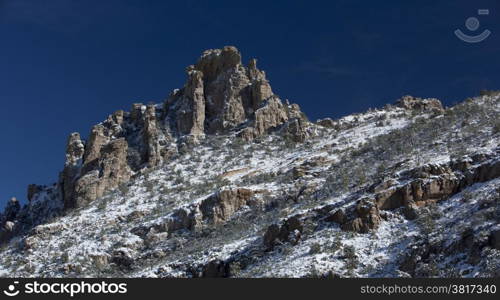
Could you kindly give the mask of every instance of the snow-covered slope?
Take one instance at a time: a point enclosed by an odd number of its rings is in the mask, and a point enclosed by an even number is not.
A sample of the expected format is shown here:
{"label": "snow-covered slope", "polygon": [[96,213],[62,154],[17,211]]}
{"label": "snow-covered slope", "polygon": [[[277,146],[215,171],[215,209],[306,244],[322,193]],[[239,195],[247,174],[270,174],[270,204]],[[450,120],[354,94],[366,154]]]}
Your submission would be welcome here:
{"label": "snow-covered slope", "polygon": [[[500,261],[499,239],[500,201],[499,161],[500,157],[499,93],[471,99],[441,112],[409,109],[398,106],[389,106],[327,123],[310,124],[310,135],[302,144],[279,134],[265,135],[247,142],[233,133],[206,136],[197,144],[189,145],[158,166],[135,173],[130,180],[84,207],[65,211],[63,215],[42,222],[28,232],[15,236],[3,245],[0,251],[0,276],[13,277],[91,277],[129,276],[134,277],[196,277],[200,276],[249,277],[361,276],[366,277],[435,276],[498,276]],[[34,211],[60,211],[61,207],[51,207],[59,196],[47,192],[57,190],[49,188],[30,204],[43,207]],[[415,199],[396,198],[408,185],[413,188]],[[362,203],[369,203],[369,213],[362,212]],[[415,197],[420,183],[424,196]]]}

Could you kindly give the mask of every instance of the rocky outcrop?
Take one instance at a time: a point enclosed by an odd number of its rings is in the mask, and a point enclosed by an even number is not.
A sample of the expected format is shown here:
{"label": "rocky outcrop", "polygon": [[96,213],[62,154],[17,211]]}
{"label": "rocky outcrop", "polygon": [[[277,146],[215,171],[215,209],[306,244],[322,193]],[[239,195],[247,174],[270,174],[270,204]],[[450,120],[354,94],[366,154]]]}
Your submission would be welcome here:
{"label": "rocky outcrop", "polygon": [[166,127],[164,123],[164,111],[154,104],[146,105],[139,103],[132,104],[131,112],[125,114],[124,121],[121,126],[123,129],[119,136],[123,136],[129,144],[127,156],[127,160],[130,167],[133,171],[139,171],[145,167],[156,167],[163,161],[169,158],[175,151],[172,147],[173,140],[171,134],[170,128]]}
{"label": "rocky outcrop", "polygon": [[343,230],[352,231],[362,233],[366,233],[372,230],[378,229],[382,219],[380,215],[378,207],[374,203],[371,199],[363,199],[359,200],[355,208],[354,219],[348,221],[341,226]]}
{"label": "rocky outcrop", "polygon": [[230,277],[230,268],[229,264],[219,259],[209,261],[204,267],[203,265],[202,277],[205,278],[225,278]]}
{"label": "rocky outcrop", "polygon": [[[183,89],[175,91],[165,103],[165,110],[167,115],[180,135],[187,134],[196,136],[206,134],[223,133],[233,130],[241,130],[240,136],[248,140],[258,137],[285,124],[290,120],[300,119],[304,121],[303,115],[297,105],[283,104],[279,98],[274,95],[264,72],[258,69],[256,60],[252,58],[246,68],[242,65],[240,52],[234,47],[228,46],[221,49],[214,49],[205,51],[196,64],[187,68],[188,79]],[[307,124],[294,121],[293,127],[289,132],[294,135],[298,134],[298,140],[303,140],[306,135],[304,128]]]}
{"label": "rocky outcrop", "polygon": [[105,132],[105,128],[102,124],[98,124],[93,127],[85,150],[83,162],[83,172],[94,169],[97,163],[97,161],[100,155],[101,150],[104,145],[108,143],[109,138]]}
{"label": "rocky outcrop", "polygon": [[263,135],[274,129],[278,129],[281,134],[297,142],[302,142],[308,137],[307,126],[307,119],[300,113],[300,109],[295,105],[284,105],[278,97],[271,97],[265,104],[265,105],[255,111],[254,118],[250,120],[248,126],[240,132],[240,137],[246,140],[250,140]]}
{"label": "rocky outcrop", "polygon": [[129,250],[125,248],[121,248],[114,251],[113,252],[111,256],[111,262],[118,266],[121,270],[125,271],[129,271],[133,268],[135,261],[130,252]]}
{"label": "rocky outcrop", "polygon": [[265,106],[260,108],[255,111],[255,119],[253,123],[253,133],[257,136],[264,134],[268,128],[275,127],[286,122],[288,120],[288,116],[286,112],[283,108],[283,104],[276,98],[272,98],[267,101]]}
{"label": "rocky outcrop", "polygon": [[243,188],[231,188],[220,190],[199,202],[187,207],[177,208],[165,221],[149,226],[140,226],[132,229],[132,233],[142,237],[146,236],[152,230],[159,233],[166,232],[170,234],[180,230],[197,231],[201,230],[205,226],[215,226],[224,224],[228,221],[239,211],[245,207],[254,207],[259,203],[255,198],[255,193],[251,190]]}
{"label": "rocky outcrop", "polygon": [[158,131],[160,130],[157,125],[156,110],[154,105],[148,105],[144,114],[144,126],[142,135],[144,147],[143,156],[143,161],[147,162],[149,166],[153,167],[157,165],[161,161],[161,157],[159,141],[159,136]]}
{"label": "rocky outcrop", "polygon": [[337,209],[328,213],[324,220],[328,222],[334,222],[340,224],[344,224],[348,222],[348,218],[344,210],[345,209]]}
{"label": "rocky outcrop", "polygon": [[244,188],[230,188],[220,190],[191,207],[189,210],[182,208],[174,212],[171,219],[170,219],[168,231],[172,232],[179,229],[183,229],[196,230],[201,228],[204,224],[209,225],[219,225],[226,222],[236,213],[245,206],[253,206],[257,203],[254,200],[254,191]]}
{"label": "rocky outcrop", "polygon": [[54,223],[50,224],[45,224],[39,225],[34,228],[33,229],[31,233],[34,235],[36,235],[40,236],[53,234],[61,231],[65,228],[64,224],[58,223]]}
{"label": "rocky outcrop", "polygon": [[179,100],[178,108],[176,112],[176,117],[177,127],[180,134],[185,134],[197,136],[204,134],[205,110],[204,85],[203,76],[202,71],[190,70],[188,73],[188,79],[184,89],[184,93]]}
{"label": "rocky outcrop", "polygon": [[297,166],[294,166],[289,172],[292,178],[297,179],[299,179],[305,176],[318,176],[319,174],[315,168],[326,165],[331,162],[332,161],[330,161],[324,157],[320,156],[316,156],[309,159]]}
{"label": "rocky outcrop", "polygon": [[418,111],[436,112],[439,113],[444,111],[442,104],[438,99],[432,98],[424,99],[411,96],[404,96],[396,102],[396,106],[409,110]]}
{"label": "rocky outcrop", "polygon": [[75,185],[74,203],[75,207],[81,207],[102,196],[107,192],[116,188],[121,184],[126,182],[130,179],[131,173],[130,169],[127,163],[127,155],[128,145],[125,139],[121,138],[109,143],[102,148],[95,169],[89,172],[78,180]]}
{"label": "rocky outcrop", "polygon": [[337,129],[339,128],[338,122],[335,121],[330,118],[324,118],[316,121],[316,124],[320,126],[328,128]]}
{"label": "rocky outcrop", "polygon": [[484,182],[496,178],[500,176],[500,162],[495,155],[476,155],[471,158],[442,165],[427,165],[413,169],[402,174],[400,179],[405,184],[399,184],[398,181],[392,180],[386,181],[372,187],[372,191],[377,195],[375,197],[378,208],[389,210],[404,207],[408,210],[414,211],[416,206],[423,206],[443,200],[461,191],[466,187],[475,183]]}
{"label": "rocky outcrop", "polygon": [[199,221],[196,215],[197,209],[192,209],[190,210],[185,208],[181,208],[174,211],[171,215],[167,222],[165,227],[161,225],[156,227],[158,231],[165,231],[171,233],[176,231],[185,229],[186,230],[194,230],[198,224]]}
{"label": "rocky outcrop", "polygon": [[201,202],[199,209],[202,215],[202,220],[217,225],[225,222],[239,210],[243,207],[249,205],[253,195],[253,191],[245,188],[238,188],[234,189],[228,189],[222,190],[207,198]]}
{"label": "rocky outcrop", "polygon": [[[97,126],[90,144],[91,150],[87,151],[84,160],[83,167],[77,169],[75,165],[67,165],[61,177],[61,180],[64,192],[64,206],[66,209],[84,206],[101,196],[106,192],[116,188],[122,183],[126,182],[130,179],[131,171],[127,163],[127,155],[128,145],[126,140],[122,138],[114,140],[107,144],[102,144],[101,129]],[[97,149],[99,149],[99,154],[96,154]]]}
{"label": "rocky outcrop", "polygon": [[336,209],[327,214],[324,220],[328,222],[334,222],[340,225],[342,230],[362,233],[366,233],[372,230],[376,230],[382,221],[379,209],[375,204],[373,199],[365,198],[357,201],[356,205],[347,211],[343,209]]}
{"label": "rocky outcrop", "polygon": [[[60,175],[60,179],[63,192],[64,202],[64,207],[68,208],[74,206],[72,202],[73,195],[75,187],[74,186],[76,178],[80,175],[80,169],[83,162],[82,160],[85,152],[85,147],[79,133],[72,133],[69,137],[67,142],[66,153],[66,159],[64,168]],[[93,135],[95,142],[95,135]],[[32,197],[27,197],[30,199]]]}
{"label": "rocky outcrop", "polygon": [[263,239],[263,243],[267,250],[272,250],[276,245],[280,243],[289,242],[293,245],[295,245],[300,241],[302,233],[304,229],[303,223],[298,214],[289,218],[284,221],[281,225],[277,224],[273,224],[268,227],[264,235]]}
{"label": "rocky outcrop", "polygon": [[340,225],[343,230],[365,233],[378,228],[385,216],[382,210],[392,210],[402,208],[402,212],[407,219],[412,220],[417,218],[419,214],[419,208],[448,198],[459,192],[470,185],[491,180],[500,176],[500,161],[495,154],[481,154],[463,160],[455,161],[441,165],[426,165],[401,173],[399,180],[393,179],[386,180],[372,186],[370,190],[375,197],[361,199],[353,206],[349,208],[331,208],[327,206],[317,211],[318,217],[327,222],[334,222]]}
{"label": "rocky outcrop", "polygon": [[129,180],[133,172],[145,166],[153,167],[158,165],[162,160],[167,148],[167,141],[169,137],[169,132],[164,130],[158,120],[162,112],[157,112],[155,105],[144,105],[140,103],[132,104],[131,112],[118,111],[109,116],[105,121],[93,127],[91,131],[87,143],[83,141],[78,133],[71,134],[68,140],[65,166],[60,175],[60,180],[59,184],[62,189],[64,208],[67,209],[84,206],[106,193],[116,188],[121,184]]}

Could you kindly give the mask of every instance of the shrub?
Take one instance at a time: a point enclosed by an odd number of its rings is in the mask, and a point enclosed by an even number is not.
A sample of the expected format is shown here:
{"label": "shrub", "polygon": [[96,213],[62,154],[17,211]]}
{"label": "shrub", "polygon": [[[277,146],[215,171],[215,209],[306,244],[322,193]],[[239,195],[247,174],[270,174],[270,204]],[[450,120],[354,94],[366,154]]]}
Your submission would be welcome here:
{"label": "shrub", "polygon": [[174,180],[174,183],[175,185],[179,185],[183,183],[184,181],[184,179],[180,176],[178,177]]}
{"label": "shrub", "polygon": [[436,224],[435,219],[438,219],[440,217],[440,213],[437,211],[437,207],[435,205],[428,207],[428,210],[423,212],[416,221],[417,221],[417,224],[420,228],[424,234],[429,235],[435,232],[437,228]]}
{"label": "shrub", "polygon": [[355,247],[353,246],[345,246],[343,252],[344,256],[348,259],[356,258],[355,249]]}
{"label": "shrub", "polygon": [[331,245],[331,249],[332,253],[334,253],[341,249],[342,246],[340,232],[336,232],[334,239],[334,240]]}
{"label": "shrub", "polygon": [[129,190],[129,186],[125,183],[123,184],[121,184],[118,188],[122,195],[124,196],[128,194]]}
{"label": "shrub", "polygon": [[473,198],[473,194],[469,191],[464,191],[462,194],[462,201],[465,202],[471,202],[469,201]]}
{"label": "shrub", "polygon": [[493,134],[495,134],[500,133],[500,120],[496,120],[494,125],[493,128]]}
{"label": "shrub", "polygon": [[104,197],[106,198],[102,198],[100,202],[98,204],[97,209],[100,211],[105,210],[107,206],[109,201],[110,201],[110,198],[108,197]]}
{"label": "shrub", "polygon": [[316,242],[311,245],[309,250],[309,254],[314,255],[312,254],[317,254],[321,252],[322,248],[320,244]]}
{"label": "shrub", "polygon": [[358,259],[356,255],[356,251],[354,246],[345,246],[343,252],[343,254],[347,261],[346,262],[345,266],[348,272],[348,275],[352,276],[354,272],[358,265]]}
{"label": "shrub", "polygon": [[323,278],[322,274],[320,273],[314,264],[312,266],[311,264],[310,271],[305,275],[305,279],[306,278],[318,279]]}
{"label": "shrub", "polygon": [[145,185],[147,192],[151,192],[150,193],[154,191],[155,184],[156,183],[152,181],[149,181],[145,182]]}

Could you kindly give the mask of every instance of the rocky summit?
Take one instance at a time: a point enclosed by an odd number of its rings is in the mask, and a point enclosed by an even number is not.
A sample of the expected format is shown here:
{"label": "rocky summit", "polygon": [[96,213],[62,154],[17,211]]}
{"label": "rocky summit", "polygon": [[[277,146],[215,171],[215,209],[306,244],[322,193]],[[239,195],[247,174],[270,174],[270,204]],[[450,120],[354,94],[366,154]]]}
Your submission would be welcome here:
{"label": "rocky summit", "polygon": [[337,119],[325,118],[311,123],[297,105],[281,99],[274,93],[264,71],[258,69],[256,58],[244,65],[238,48],[228,46],[204,51],[196,63],[186,68],[187,82],[159,104],[134,103],[129,111],[117,111],[92,128],[86,140],[78,133],[71,133],[67,139],[66,158],[57,182],[51,185],[30,185],[27,190],[27,203],[23,205],[15,198],[10,199],[0,217],[0,277],[331,277],[500,277],[500,92],[488,91],[450,107],[444,107],[438,99],[405,96],[386,106]]}

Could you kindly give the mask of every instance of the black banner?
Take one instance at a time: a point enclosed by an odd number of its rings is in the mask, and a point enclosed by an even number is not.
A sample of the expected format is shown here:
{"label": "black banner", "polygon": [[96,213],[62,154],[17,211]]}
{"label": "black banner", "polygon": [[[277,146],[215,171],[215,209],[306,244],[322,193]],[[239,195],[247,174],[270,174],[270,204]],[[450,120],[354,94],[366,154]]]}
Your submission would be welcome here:
{"label": "black banner", "polygon": [[261,299],[273,296],[309,299],[313,297],[332,299],[341,296],[353,296],[357,298],[376,299],[398,299],[402,297],[410,299],[435,298],[482,298],[487,297],[499,299],[500,291],[496,291],[500,283],[500,279],[324,279],[24,279],[0,279],[0,299],[140,299],[145,296],[161,296],[161,298],[188,297],[219,297],[226,298],[255,297]]}

